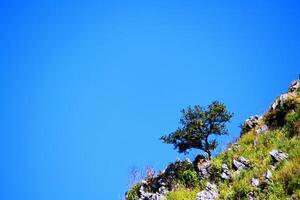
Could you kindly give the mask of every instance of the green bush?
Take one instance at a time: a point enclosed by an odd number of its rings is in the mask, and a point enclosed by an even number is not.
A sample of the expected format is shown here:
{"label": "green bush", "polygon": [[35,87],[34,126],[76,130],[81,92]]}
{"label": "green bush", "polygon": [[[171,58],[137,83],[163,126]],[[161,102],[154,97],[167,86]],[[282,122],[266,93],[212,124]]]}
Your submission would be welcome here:
{"label": "green bush", "polygon": [[295,111],[297,112],[293,111],[288,113],[285,117],[286,124],[286,128],[288,129],[289,136],[292,137],[296,135],[299,135],[300,121],[300,110],[299,108]]}
{"label": "green bush", "polygon": [[264,119],[266,125],[272,129],[277,129],[275,128],[283,127],[286,123],[285,116],[286,118],[287,113],[288,113],[293,110],[296,110],[299,105],[300,104],[296,101],[292,99],[288,99],[283,105],[278,108],[274,110],[271,110],[265,114]]}
{"label": "green bush", "polygon": [[201,190],[197,188],[196,188],[192,190],[190,190],[186,188],[179,188],[178,190],[170,192],[171,193],[168,193],[166,200],[195,200],[198,192]]}
{"label": "green bush", "polygon": [[138,200],[140,195],[140,192],[139,191],[141,187],[141,184],[137,184],[135,185],[128,191],[126,196],[126,200]]}
{"label": "green bush", "polygon": [[189,188],[193,188],[197,186],[198,184],[199,186],[199,178],[196,171],[192,170],[186,170],[182,175],[182,180],[184,185]]}
{"label": "green bush", "polygon": [[247,199],[247,195],[252,191],[252,187],[250,186],[249,182],[247,182],[243,180],[244,181],[240,181],[236,183],[233,187],[234,192],[233,197],[233,199]]}

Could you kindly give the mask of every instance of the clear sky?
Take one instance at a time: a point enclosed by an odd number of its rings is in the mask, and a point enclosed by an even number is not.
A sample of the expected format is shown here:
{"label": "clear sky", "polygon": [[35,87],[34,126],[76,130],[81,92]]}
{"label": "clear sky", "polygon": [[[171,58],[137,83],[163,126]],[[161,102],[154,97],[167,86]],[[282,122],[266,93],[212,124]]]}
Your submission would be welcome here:
{"label": "clear sky", "polygon": [[247,1],[186,1],[180,0],[160,1],[98,1],[66,1],[62,0],[44,1],[9,1],[1,0],[0,5],[0,171],[0,200],[119,200],[126,188],[129,167],[151,165],[161,169],[179,156],[171,147],[158,140],[159,136],[172,132],[177,128],[181,109],[194,104],[206,105],[215,99],[224,102],[235,115],[229,127],[230,136],[222,138],[219,150],[225,147],[227,143],[239,135],[239,126],[248,116],[263,113],[272,102],[276,96],[285,91],[292,80],[297,78],[300,71],[300,1],[251,0]]}

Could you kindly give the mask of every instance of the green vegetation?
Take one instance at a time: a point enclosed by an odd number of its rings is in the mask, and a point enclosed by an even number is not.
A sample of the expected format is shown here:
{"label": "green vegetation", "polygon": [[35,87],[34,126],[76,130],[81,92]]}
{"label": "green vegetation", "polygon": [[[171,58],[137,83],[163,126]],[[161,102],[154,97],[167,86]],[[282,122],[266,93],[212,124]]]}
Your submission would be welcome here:
{"label": "green vegetation", "polygon": [[200,191],[200,188],[189,189],[182,187],[177,190],[169,193],[168,194],[166,200],[195,200],[198,192]]}
{"label": "green vegetation", "polygon": [[[300,198],[300,140],[296,133],[298,131],[293,128],[295,124],[299,123],[299,108],[295,113],[295,109],[299,104],[294,104],[292,109],[287,112],[281,110],[280,118],[278,116],[271,119],[278,119],[282,122],[284,126],[267,132],[264,134],[257,134],[252,130],[251,130],[240,138],[237,142],[240,147],[231,149],[226,151],[213,160],[213,163],[223,163],[230,164],[235,157],[242,156],[248,159],[251,164],[251,168],[244,171],[233,179],[231,183],[221,183],[219,188],[220,192],[220,199],[245,199],[251,191],[255,197],[262,199],[286,199],[292,195],[295,197]],[[263,179],[263,174],[269,169],[271,169],[272,160],[269,153],[273,149],[279,149],[289,155],[288,161],[282,162],[273,172],[273,182],[268,182]],[[253,187],[251,184],[251,178],[260,178],[261,183],[259,187]],[[268,113],[263,120],[268,121],[273,114]],[[280,119],[285,119],[284,122]]]}
{"label": "green vegetation", "polygon": [[[171,177],[176,186],[167,195],[167,200],[195,200],[198,192],[203,190],[207,182],[216,183],[219,195],[218,199],[248,199],[250,195],[255,199],[268,199],[273,200],[296,199],[300,199],[300,95],[299,90],[295,94],[289,95],[287,100],[278,104],[275,109],[270,109],[258,122],[257,127],[244,129],[243,135],[225,151],[214,158],[210,159],[210,177],[199,177],[198,161],[205,162],[209,162],[201,155],[197,157],[193,164],[188,162],[179,162],[181,165],[172,164],[168,166],[172,168],[171,173],[165,172],[160,175],[167,180]],[[197,106],[183,110],[183,116],[181,120],[183,127],[167,136],[161,138],[164,142],[172,144],[181,152],[185,152],[191,148],[196,148],[202,150],[210,158],[211,152],[216,145],[215,141],[208,142],[209,135],[217,135],[226,134],[225,124],[230,120],[232,114],[227,111],[225,106],[217,102],[213,102],[208,108],[204,108]],[[236,171],[233,167],[233,159],[238,160],[239,157],[243,157],[248,160],[247,169]],[[273,159],[269,153],[273,150],[278,150],[283,152],[288,155],[287,159],[278,162]],[[230,176],[227,181],[221,177],[223,163],[227,165],[230,172]],[[129,191],[132,198],[127,200],[135,200],[140,186],[136,185]],[[262,133],[258,134],[255,130],[261,125],[267,125],[269,129]],[[252,178],[259,180],[259,184],[255,186],[252,185]],[[272,174],[270,178],[264,177],[268,170]]]}
{"label": "green vegetation", "polygon": [[196,187],[199,183],[199,178],[196,171],[194,170],[186,170],[182,175],[182,180],[184,185],[188,188],[192,188]]}
{"label": "green vegetation", "polygon": [[126,197],[127,195],[126,199],[129,200],[138,200],[139,198],[139,190],[141,186],[140,184],[137,184],[135,185],[128,191]]}
{"label": "green vegetation", "polygon": [[180,127],[174,132],[168,135],[161,137],[161,140],[168,144],[173,144],[175,148],[177,148],[180,153],[187,153],[188,149],[194,148],[199,149],[206,153],[208,158],[211,159],[211,152],[216,148],[217,144],[216,139],[209,140],[209,137],[213,135],[222,135],[227,134],[226,124],[231,118],[233,114],[228,112],[225,105],[216,101],[214,101],[206,108],[197,105],[193,108],[189,107],[185,110],[185,109],[181,110],[183,115],[180,121],[182,127]]}

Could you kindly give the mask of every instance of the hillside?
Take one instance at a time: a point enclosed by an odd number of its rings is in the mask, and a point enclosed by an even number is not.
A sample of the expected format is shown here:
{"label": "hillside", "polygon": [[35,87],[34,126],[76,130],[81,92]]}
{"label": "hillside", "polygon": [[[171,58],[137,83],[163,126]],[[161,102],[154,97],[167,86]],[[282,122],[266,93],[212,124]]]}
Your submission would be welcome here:
{"label": "hillside", "polygon": [[292,82],[286,93],[280,95],[274,102],[263,116],[253,116],[246,120],[241,129],[241,137],[234,143],[229,145],[225,151],[216,157],[209,160],[199,155],[193,162],[186,160],[183,161],[179,160],[169,164],[166,169],[156,175],[150,175],[146,177],[144,181],[133,186],[126,194],[126,200],[202,200],[225,199],[300,199],[300,93],[300,79]]}

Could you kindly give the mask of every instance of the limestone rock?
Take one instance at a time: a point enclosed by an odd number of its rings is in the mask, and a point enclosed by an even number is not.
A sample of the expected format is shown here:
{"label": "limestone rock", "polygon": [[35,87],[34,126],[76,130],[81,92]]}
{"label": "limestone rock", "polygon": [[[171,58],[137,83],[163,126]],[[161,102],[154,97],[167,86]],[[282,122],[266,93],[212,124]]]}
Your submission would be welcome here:
{"label": "limestone rock", "polygon": [[222,168],[221,177],[222,178],[226,180],[227,180],[231,179],[231,175],[228,167],[226,164],[222,164]]}
{"label": "limestone rock", "polygon": [[286,92],[285,94],[280,95],[271,106],[271,110],[273,110],[277,109],[284,104],[287,100],[289,96]]}
{"label": "limestone rock", "polygon": [[211,162],[209,160],[203,159],[205,160],[200,160],[202,161],[198,162],[197,167],[199,176],[201,179],[208,178],[210,176],[211,168]]}
{"label": "limestone rock", "polygon": [[289,156],[281,151],[277,150],[272,150],[270,153],[271,157],[272,155],[273,160],[277,161],[278,162],[284,160],[286,160],[288,157]]}
{"label": "limestone rock", "polygon": [[166,200],[166,197],[164,195],[153,193],[145,193],[138,199],[141,200]]}
{"label": "limestone rock", "polygon": [[145,192],[145,190],[144,186],[141,186],[140,190],[139,190],[141,195],[140,196],[139,200],[165,200],[166,198],[167,193],[169,192],[164,186],[160,187],[157,193]]}
{"label": "limestone rock", "polygon": [[260,183],[259,179],[255,178],[252,178],[251,181],[251,185],[255,187],[259,186]]}
{"label": "limestone rock", "polygon": [[254,116],[252,116],[247,119],[244,123],[242,127],[243,127],[242,130],[241,135],[247,132],[256,126],[261,118],[260,116],[256,115]]}
{"label": "limestone rock", "polygon": [[293,93],[297,92],[300,87],[300,80],[295,80],[295,82],[294,80],[288,90],[288,92]]}
{"label": "limestone rock", "polygon": [[264,174],[264,178],[270,181],[272,180],[271,177],[272,179],[272,174],[270,170],[268,169],[266,173]]}
{"label": "limestone rock", "polygon": [[237,159],[239,160],[235,160],[234,158],[233,162],[233,166],[236,170],[241,171],[239,170],[247,169],[249,166],[249,162],[248,160],[241,156]]}
{"label": "limestone rock", "polygon": [[247,199],[250,200],[255,200],[254,193],[253,192],[249,192],[247,195]]}
{"label": "limestone rock", "polygon": [[260,125],[256,130],[256,133],[259,134],[266,133],[264,132],[268,131],[268,126],[264,124]]}
{"label": "limestone rock", "polygon": [[219,194],[218,193],[217,186],[215,184],[208,182],[206,186],[205,190],[202,191],[197,194],[196,200],[213,200],[217,199]]}

